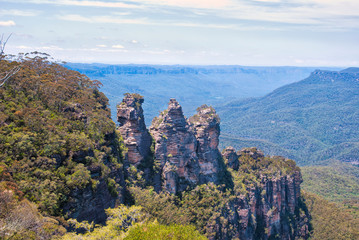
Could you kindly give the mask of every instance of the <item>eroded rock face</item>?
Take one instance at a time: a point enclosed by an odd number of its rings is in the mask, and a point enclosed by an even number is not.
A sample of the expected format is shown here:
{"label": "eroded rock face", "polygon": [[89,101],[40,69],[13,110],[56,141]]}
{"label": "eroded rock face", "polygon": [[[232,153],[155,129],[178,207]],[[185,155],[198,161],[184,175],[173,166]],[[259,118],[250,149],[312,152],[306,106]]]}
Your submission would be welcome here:
{"label": "eroded rock face", "polygon": [[[283,163],[289,163],[291,169],[287,174],[275,172],[272,175],[260,174],[259,178],[259,182],[257,186],[246,186],[246,194],[240,194],[229,203],[224,215],[230,225],[236,226],[234,231],[229,234],[218,231],[213,232],[214,236],[209,239],[246,239],[250,240],[261,239],[285,239],[289,240],[300,239],[308,239],[309,235],[309,222],[310,216],[306,208],[300,203],[301,199],[300,194],[300,185],[302,181],[300,170],[296,168],[293,161],[280,157],[272,157],[271,159],[278,159]],[[240,151],[242,159],[239,162],[244,159],[252,161],[264,161],[264,154],[255,148],[247,148]],[[223,152],[233,156],[236,151],[232,148],[228,148]],[[240,171],[235,170],[232,174],[240,174]],[[235,212],[232,214],[233,208]]]}
{"label": "eroded rock face", "polygon": [[156,160],[160,162],[162,177],[163,189],[171,193],[174,193],[185,190],[189,186],[195,186],[198,182],[199,171],[198,158],[196,153],[197,145],[197,141],[194,135],[191,127],[184,116],[181,107],[175,99],[171,99],[168,106],[168,109],[162,112],[159,117],[154,119],[150,128],[151,135],[153,136],[155,143],[155,151],[154,156]]}
{"label": "eroded rock face", "polygon": [[220,129],[220,120],[218,116],[213,108],[206,105],[203,105],[197,109],[197,114],[190,118],[189,121],[191,122],[195,136],[198,142],[197,153],[199,162],[200,170],[200,183],[207,183],[209,182],[218,183],[219,162],[221,155],[218,149]]}
{"label": "eroded rock face", "polygon": [[[292,174],[285,176],[261,179],[261,187],[253,189],[249,192],[248,199],[238,199],[233,202],[238,214],[240,226],[237,237],[241,239],[270,239],[270,237],[278,236],[278,239],[307,239],[309,235],[308,222],[308,213],[296,213],[295,210],[299,206],[300,196],[297,194],[301,191],[299,187],[301,180],[299,171]],[[284,217],[286,216],[291,216],[292,220]],[[218,239],[222,239],[220,235]]]}
{"label": "eroded rock face", "polygon": [[226,165],[231,168],[235,170],[238,170],[239,166],[239,162],[238,157],[239,157],[234,148],[230,146],[230,147],[225,148],[222,153],[222,155],[225,160]]}
{"label": "eroded rock face", "polygon": [[[158,171],[151,172],[153,184],[156,191],[166,191],[170,193],[177,193],[204,183],[222,184],[223,173],[226,169],[222,162],[224,158],[228,167],[232,168],[231,174],[240,174],[241,166],[251,161],[257,163],[268,160],[261,151],[255,148],[246,148],[236,153],[235,149],[231,147],[225,148],[222,156],[218,149],[218,141],[220,132],[219,119],[214,109],[205,105],[197,109],[198,113],[188,120],[184,117],[181,106],[175,99],[171,99],[167,109],[154,119],[150,128],[151,137],[145,127],[141,105],[143,100],[132,95],[127,95],[118,109],[118,119],[121,125],[120,130],[128,150],[127,160],[137,167],[148,155],[152,138],[154,142],[153,165]],[[211,222],[210,239],[274,239],[308,239],[309,213],[300,210],[300,185],[302,181],[299,169],[296,169],[293,161],[281,158],[282,162],[289,164],[291,171],[285,174],[280,171],[274,171],[273,175],[263,174],[259,170],[256,184],[247,186],[244,193],[241,185],[234,186],[238,191],[221,211],[218,222]],[[228,232],[222,231],[221,224],[230,224],[234,227]],[[225,219],[224,223],[219,223],[221,218]]]}
{"label": "eroded rock face", "polygon": [[117,118],[120,125],[119,130],[124,140],[124,144],[128,150],[126,160],[131,164],[137,166],[144,161],[150,152],[151,141],[151,137],[146,127],[143,114],[142,103],[144,102],[143,97],[137,94],[126,94],[122,102],[118,105],[117,112]]}

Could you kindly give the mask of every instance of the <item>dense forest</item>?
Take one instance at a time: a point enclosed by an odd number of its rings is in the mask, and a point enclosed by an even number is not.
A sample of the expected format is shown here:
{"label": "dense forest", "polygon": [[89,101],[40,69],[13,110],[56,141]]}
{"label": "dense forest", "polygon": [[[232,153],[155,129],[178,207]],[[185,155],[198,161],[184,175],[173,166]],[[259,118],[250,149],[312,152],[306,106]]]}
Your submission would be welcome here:
{"label": "dense forest", "polygon": [[237,148],[253,146],[258,146],[267,154],[285,156],[295,160],[300,166],[317,164],[328,159],[333,159],[356,164],[359,155],[358,146],[359,113],[357,107],[359,103],[358,93],[359,87],[358,77],[359,71],[357,67],[337,72],[333,71],[316,70],[307,79],[281,87],[263,97],[234,101],[218,108],[219,115],[222,116],[222,127],[224,133],[221,139],[223,145],[230,144]]}
{"label": "dense forest", "polygon": [[[211,183],[200,185],[177,194],[155,191],[153,187],[142,178],[142,172],[134,167],[125,168],[124,163],[128,149],[124,146],[123,140],[112,120],[106,96],[99,91],[100,82],[91,80],[78,72],[70,70],[51,60],[46,53],[23,54],[12,60],[0,58],[0,73],[5,75],[14,69],[19,68],[0,88],[0,239],[189,239],[233,239],[239,226],[235,208],[243,207],[235,204],[254,201],[266,210],[265,215],[248,216],[256,239],[267,239],[266,235],[278,240],[280,231],[261,224],[266,222],[258,216],[267,216],[271,219],[278,215],[279,208],[264,208],[274,201],[269,189],[270,184],[300,177],[300,170],[293,161],[280,157],[269,157],[260,154],[255,148],[243,151],[237,159],[238,167],[226,169],[231,184],[219,185]],[[354,239],[358,236],[357,219],[353,210],[332,204],[315,195],[308,193],[301,197],[293,215],[284,209],[285,216],[280,223],[291,227],[290,232],[300,231],[292,223],[308,225],[312,239]],[[330,229],[324,227],[328,219],[332,219]],[[227,165],[229,159],[223,159]],[[268,186],[267,192],[262,186]]]}

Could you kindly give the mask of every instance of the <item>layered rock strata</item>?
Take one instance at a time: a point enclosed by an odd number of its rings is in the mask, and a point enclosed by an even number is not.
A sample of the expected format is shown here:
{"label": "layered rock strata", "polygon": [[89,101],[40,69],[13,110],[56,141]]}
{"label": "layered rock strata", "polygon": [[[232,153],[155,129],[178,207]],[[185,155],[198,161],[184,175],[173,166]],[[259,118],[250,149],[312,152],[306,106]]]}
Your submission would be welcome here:
{"label": "layered rock strata", "polygon": [[[301,201],[300,192],[300,185],[302,180],[299,168],[297,168],[292,160],[285,159],[281,157],[273,157],[270,162],[279,162],[284,165],[287,165],[289,172],[285,174],[277,172],[269,175],[265,173],[266,169],[259,169],[258,183],[254,186],[246,186],[246,194],[241,194],[231,201],[226,211],[230,212],[226,216],[230,225],[236,226],[236,229],[228,235],[219,231],[214,232],[214,237],[211,239],[246,239],[250,240],[259,239],[307,239],[309,236],[309,214]],[[239,165],[241,161],[265,161],[263,153],[255,148],[247,148],[240,151],[239,158]],[[235,150],[231,146],[223,152],[223,156],[229,159],[235,154]],[[239,174],[240,172],[234,171],[233,174]]]}
{"label": "layered rock strata", "polygon": [[144,101],[143,97],[137,94],[125,94],[123,101],[118,105],[117,110],[117,119],[120,124],[119,129],[120,133],[123,138],[125,147],[128,149],[127,154],[126,161],[132,165],[137,166],[142,163],[150,153],[151,137],[146,127],[143,113],[142,104]]}
{"label": "layered rock strata", "polygon": [[[159,116],[153,119],[150,131],[154,142],[153,155],[153,168],[157,168],[157,175],[153,176],[153,183],[156,191],[164,191],[175,194],[205,183],[222,184],[223,172],[227,171],[223,163],[224,158],[228,167],[233,169],[230,175],[233,179],[232,192],[229,202],[219,210],[218,218],[214,222],[210,220],[208,228],[210,232],[206,232],[210,239],[294,239],[308,239],[309,229],[309,215],[301,201],[300,193],[301,173],[293,161],[278,157],[276,158],[265,157],[263,153],[255,148],[246,148],[238,152],[232,147],[226,148],[221,155],[218,149],[218,139],[220,132],[219,119],[213,108],[204,105],[199,108],[197,114],[188,120],[184,117],[181,106],[175,99],[171,99],[167,110],[163,111]],[[136,166],[142,162],[150,152],[151,137],[146,129],[143,119],[142,100],[131,95],[127,95],[118,110],[118,118],[121,125],[120,130],[128,150],[128,162]],[[266,163],[271,169],[267,172]]]}
{"label": "layered rock strata", "polygon": [[198,184],[199,169],[198,158],[196,151],[197,147],[197,141],[194,135],[191,127],[184,116],[181,107],[175,99],[171,99],[168,106],[168,109],[162,112],[159,117],[155,118],[152,122],[150,129],[151,134],[154,139],[155,145],[155,149],[154,156],[156,160],[160,162],[163,185],[163,189],[171,193],[176,193],[184,190],[188,187]]}
{"label": "layered rock strata", "polygon": [[193,127],[193,131],[198,142],[197,152],[200,171],[199,179],[200,183],[204,183],[211,182],[219,184],[218,173],[220,166],[219,162],[221,159],[221,155],[218,148],[219,141],[220,127],[220,120],[218,116],[213,108],[206,105],[203,105],[197,109],[197,114],[190,118],[189,120]]}

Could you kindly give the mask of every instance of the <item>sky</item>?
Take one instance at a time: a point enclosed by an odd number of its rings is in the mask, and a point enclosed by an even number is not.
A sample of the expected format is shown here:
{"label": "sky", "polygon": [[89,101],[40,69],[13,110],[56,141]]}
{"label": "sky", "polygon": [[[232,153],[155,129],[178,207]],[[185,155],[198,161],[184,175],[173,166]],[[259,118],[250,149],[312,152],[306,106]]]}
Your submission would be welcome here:
{"label": "sky", "polygon": [[69,62],[124,64],[172,64],[271,66],[323,66],[354,67],[359,66],[359,0],[129,0],[125,1],[115,0],[108,1],[102,0],[0,0],[0,32],[5,38],[12,34],[6,46],[5,52],[11,54],[23,53],[35,51],[46,52],[56,59]]}

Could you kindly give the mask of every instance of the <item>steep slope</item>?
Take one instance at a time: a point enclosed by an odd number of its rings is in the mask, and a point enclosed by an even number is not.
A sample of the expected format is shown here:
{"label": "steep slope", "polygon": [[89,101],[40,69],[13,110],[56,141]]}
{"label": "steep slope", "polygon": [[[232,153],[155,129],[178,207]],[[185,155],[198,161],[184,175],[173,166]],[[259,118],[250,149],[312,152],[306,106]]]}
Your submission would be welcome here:
{"label": "steep slope", "polygon": [[[124,185],[121,164],[122,159],[119,139],[114,124],[111,119],[107,99],[98,89],[98,83],[94,82],[77,72],[69,70],[55,63],[47,61],[47,55],[37,55],[32,58],[26,57],[18,62],[1,60],[0,73],[6,72],[15,65],[20,65],[20,71],[10,79],[0,89],[0,169],[4,169],[11,174],[14,184],[22,192],[24,197],[37,204],[40,211],[44,214],[49,216],[68,217],[98,222],[102,222],[106,219],[105,208],[114,207],[117,202],[123,201],[122,189]],[[7,172],[0,171],[0,175]]]}
{"label": "steep slope", "polygon": [[226,145],[230,144],[241,147],[251,146],[254,142],[268,154],[275,155],[280,154],[296,160],[300,164],[311,164],[315,162],[332,158],[357,164],[359,157],[358,145],[359,141],[359,90],[359,74],[352,69],[340,72],[334,72],[317,70],[312,73],[310,77],[299,82],[284,86],[261,98],[232,102],[217,109],[222,119],[222,127],[224,134],[222,138],[222,144]]}
{"label": "steep slope", "polygon": [[235,66],[187,66],[175,65],[171,66],[159,65],[118,65],[67,63],[66,67],[80,72],[87,75],[92,79],[99,79],[103,84],[101,89],[109,99],[114,122],[115,120],[116,106],[122,99],[123,94],[129,92],[135,92],[144,96],[146,100],[143,106],[145,112],[146,124],[150,125],[152,119],[161,111],[166,107],[165,103],[171,98],[175,98],[180,101],[185,114],[190,115],[196,113],[196,107],[203,104],[212,105],[222,104],[237,99],[251,97],[260,97],[279,87],[302,79],[310,75],[316,68],[306,67],[257,67]]}
{"label": "steep slope", "polygon": [[[220,128],[218,115],[212,107],[201,105],[194,116],[188,119],[184,115],[181,107],[175,99],[171,99],[168,108],[157,117],[148,132],[145,124],[142,106],[143,98],[138,94],[125,94],[125,98],[118,108],[118,118],[120,125],[117,129],[111,119],[107,99],[98,89],[99,83],[79,73],[65,68],[55,63],[47,61],[47,55],[36,53],[32,59],[27,55],[18,62],[1,60],[0,73],[5,73],[15,65],[20,65],[20,70],[0,88],[0,237],[6,239],[20,238],[33,239],[39,238],[46,239],[65,233],[64,225],[68,230],[93,231],[94,236],[100,234],[102,238],[112,238],[118,234],[139,234],[142,229],[185,236],[181,231],[190,231],[201,237],[192,226],[181,226],[177,224],[192,225],[209,239],[271,239],[275,238],[290,239],[308,238],[310,216],[306,209],[300,194],[301,174],[294,161],[280,157],[265,157],[263,153],[255,148],[249,148],[236,153],[234,149],[229,150],[235,159],[227,159],[227,167],[223,157],[229,158],[229,153],[222,155],[218,149]],[[94,224],[106,222],[110,225],[100,228]],[[76,238],[75,233],[64,237]],[[126,203],[133,206],[126,207],[120,203]]]}

